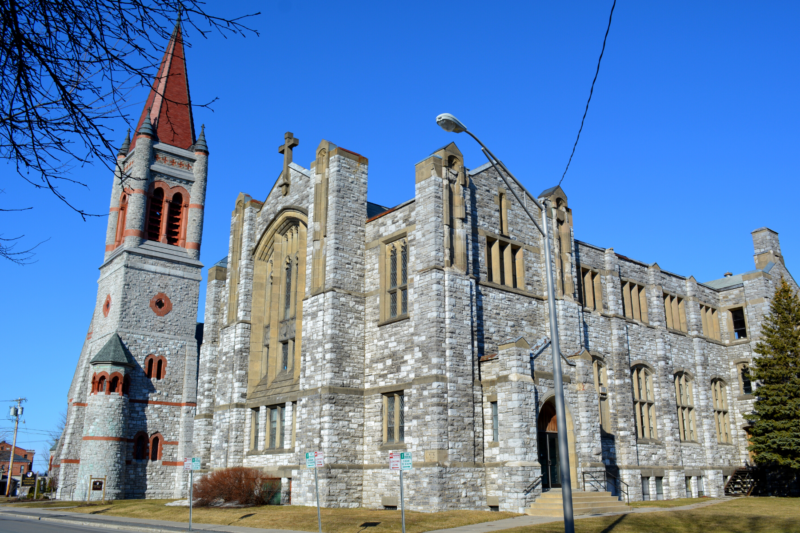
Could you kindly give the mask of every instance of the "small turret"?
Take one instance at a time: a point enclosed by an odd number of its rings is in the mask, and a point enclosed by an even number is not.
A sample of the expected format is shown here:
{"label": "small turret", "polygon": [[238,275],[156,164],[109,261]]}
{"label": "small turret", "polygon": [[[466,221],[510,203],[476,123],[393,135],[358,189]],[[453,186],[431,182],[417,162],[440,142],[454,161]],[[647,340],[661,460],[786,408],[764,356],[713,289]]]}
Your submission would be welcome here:
{"label": "small turret", "polygon": [[129,151],[130,145],[130,129],[128,129],[125,140],[119,150],[117,157],[122,158],[126,157]]}
{"label": "small turret", "polygon": [[206,140],[204,130],[204,123],[201,127],[201,132],[199,137],[195,143],[193,151],[196,152],[204,152],[207,156],[209,152]]}
{"label": "small turret", "polygon": [[147,114],[146,114],[142,123],[137,133],[137,136],[147,135],[151,138],[155,139],[155,133],[154,133],[150,119],[150,110],[148,110]]}

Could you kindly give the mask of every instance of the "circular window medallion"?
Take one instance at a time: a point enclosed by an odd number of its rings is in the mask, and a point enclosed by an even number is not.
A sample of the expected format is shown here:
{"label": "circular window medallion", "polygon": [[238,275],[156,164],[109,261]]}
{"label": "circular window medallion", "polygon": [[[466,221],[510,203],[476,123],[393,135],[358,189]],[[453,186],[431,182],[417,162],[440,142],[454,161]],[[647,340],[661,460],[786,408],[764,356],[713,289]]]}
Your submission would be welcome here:
{"label": "circular window medallion", "polygon": [[172,305],[171,301],[168,296],[164,292],[160,292],[153,297],[150,302],[150,308],[155,312],[157,316],[164,316],[169,313],[172,309]]}
{"label": "circular window medallion", "polygon": [[108,294],[102,309],[104,317],[107,317],[110,311],[111,305],[111,299],[110,294]]}

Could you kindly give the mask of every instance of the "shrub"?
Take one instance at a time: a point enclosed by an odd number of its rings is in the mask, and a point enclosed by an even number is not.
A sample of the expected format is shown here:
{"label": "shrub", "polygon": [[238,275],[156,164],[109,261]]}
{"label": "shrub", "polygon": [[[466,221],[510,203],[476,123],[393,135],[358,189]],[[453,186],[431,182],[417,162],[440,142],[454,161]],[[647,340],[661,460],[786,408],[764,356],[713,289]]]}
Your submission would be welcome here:
{"label": "shrub", "polygon": [[267,477],[259,470],[254,468],[234,467],[215,471],[206,475],[194,484],[195,506],[205,506],[226,503],[245,505],[265,505],[279,497],[281,486],[280,478]]}

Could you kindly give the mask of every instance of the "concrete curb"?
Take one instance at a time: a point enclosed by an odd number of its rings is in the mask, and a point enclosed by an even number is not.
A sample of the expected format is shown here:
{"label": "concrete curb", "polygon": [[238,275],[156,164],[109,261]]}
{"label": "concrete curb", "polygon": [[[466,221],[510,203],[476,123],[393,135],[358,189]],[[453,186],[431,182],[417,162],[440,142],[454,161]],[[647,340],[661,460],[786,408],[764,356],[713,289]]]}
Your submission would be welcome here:
{"label": "concrete curb", "polygon": [[[22,513],[0,512],[0,517],[6,516],[31,520],[52,522],[80,526],[95,527],[118,530],[137,531],[163,533],[174,533],[177,531],[188,531],[188,526],[183,530],[175,528],[165,529],[156,529],[152,526],[142,525],[111,524],[106,522],[98,522],[75,520],[53,517],[26,514]],[[197,528],[193,525],[193,530]]]}

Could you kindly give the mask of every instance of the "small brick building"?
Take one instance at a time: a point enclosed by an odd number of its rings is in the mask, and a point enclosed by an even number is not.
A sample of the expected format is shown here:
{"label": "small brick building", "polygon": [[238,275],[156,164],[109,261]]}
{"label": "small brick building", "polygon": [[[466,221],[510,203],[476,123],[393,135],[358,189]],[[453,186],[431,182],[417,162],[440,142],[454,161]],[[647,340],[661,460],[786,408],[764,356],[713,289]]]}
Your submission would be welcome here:
{"label": "small brick building", "polygon": [[[33,471],[33,463],[35,451],[27,450],[16,446],[14,449],[13,474],[15,476]],[[7,474],[9,467],[10,456],[12,448],[12,444],[5,441],[0,441],[0,473]]]}

